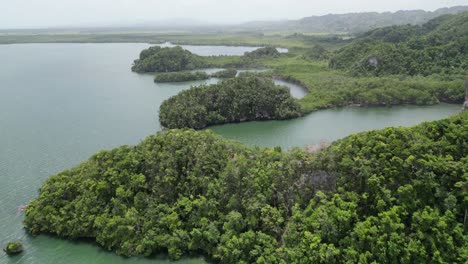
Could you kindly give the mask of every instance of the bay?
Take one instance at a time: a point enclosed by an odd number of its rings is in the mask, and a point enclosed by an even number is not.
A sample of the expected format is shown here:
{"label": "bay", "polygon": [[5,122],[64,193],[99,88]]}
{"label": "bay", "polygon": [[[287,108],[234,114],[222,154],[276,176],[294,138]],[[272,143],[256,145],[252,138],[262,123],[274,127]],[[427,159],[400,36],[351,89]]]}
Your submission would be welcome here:
{"label": "bay", "polygon": [[[48,176],[77,165],[98,151],[126,144],[135,145],[147,136],[160,130],[157,114],[162,101],[193,85],[217,82],[216,78],[205,81],[171,84],[154,84],[152,74],[137,74],[130,71],[131,64],[142,49],[150,46],[146,44],[28,44],[0,45],[0,173],[0,245],[5,245],[8,241],[20,239],[25,247],[25,252],[14,258],[0,253],[0,263],[67,263],[71,264],[86,263],[167,263],[167,259],[122,258],[89,242],[74,242],[43,235],[36,237],[28,236],[22,227],[23,214],[19,208],[38,195],[38,190]],[[264,122],[254,122],[213,127],[216,133],[251,145],[270,146],[280,145],[284,148],[316,143],[324,139],[330,141],[357,132],[392,125],[411,125],[424,121],[442,118],[459,111],[460,106],[450,105],[437,105],[424,107],[408,106],[389,108],[348,108],[320,111],[295,120]],[[213,47],[199,46],[187,46],[192,52],[202,55],[242,54],[253,49],[249,47]],[[179,261],[174,263],[204,263],[204,259],[196,257]]]}

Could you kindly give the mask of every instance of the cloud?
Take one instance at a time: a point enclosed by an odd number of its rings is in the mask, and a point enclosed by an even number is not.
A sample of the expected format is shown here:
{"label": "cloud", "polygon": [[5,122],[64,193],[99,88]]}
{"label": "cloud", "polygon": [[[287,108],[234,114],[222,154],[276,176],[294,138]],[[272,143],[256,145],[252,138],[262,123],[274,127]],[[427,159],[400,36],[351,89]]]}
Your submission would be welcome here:
{"label": "cloud", "polygon": [[307,16],[334,13],[342,13],[366,11],[394,11],[402,9],[419,9],[432,10],[442,7],[466,4],[466,0],[398,0],[386,1],[364,0],[287,0],[238,0],[234,1],[220,0],[121,0],[43,0],[39,1],[33,0],[1,0],[0,19],[0,28],[20,28],[80,25],[95,25],[117,23],[128,23],[142,21],[153,21],[177,18],[188,18],[211,22],[242,22],[250,20],[281,19],[295,19]]}

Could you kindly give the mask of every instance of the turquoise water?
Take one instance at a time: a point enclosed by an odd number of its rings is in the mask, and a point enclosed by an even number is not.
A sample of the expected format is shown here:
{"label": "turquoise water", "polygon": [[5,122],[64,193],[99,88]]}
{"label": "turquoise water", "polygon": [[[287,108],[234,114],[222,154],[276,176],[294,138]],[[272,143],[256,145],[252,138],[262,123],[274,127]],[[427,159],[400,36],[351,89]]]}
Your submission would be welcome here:
{"label": "turquoise water", "polygon": [[[121,258],[90,243],[67,241],[43,235],[34,238],[27,235],[22,228],[23,215],[18,209],[36,196],[38,190],[48,176],[78,164],[99,150],[112,148],[125,144],[136,144],[147,136],[160,130],[157,114],[162,101],[184,89],[203,82],[168,84],[154,84],[152,75],[141,75],[130,72],[131,64],[141,50],[150,46],[145,44],[21,44],[17,45],[0,45],[0,242],[3,247],[8,241],[20,239],[24,243],[25,253],[11,258],[0,252],[0,263],[67,263],[71,264],[88,263],[166,263],[165,259]],[[229,138],[234,138],[246,143],[267,146],[279,145],[286,147],[315,143],[323,139],[332,140],[359,131],[391,125],[411,125],[426,120],[442,118],[460,110],[459,106],[440,105],[428,107],[357,108],[320,111],[299,119],[279,122],[254,122],[216,127],[212,129]],[[212,55],[227,54],[234,52],[246,52],[240,48],[213,48]],[[190,258],[176,263],[204,263],[203,258]],[[210,48],[193,46],[189,48],[196,53]]]}

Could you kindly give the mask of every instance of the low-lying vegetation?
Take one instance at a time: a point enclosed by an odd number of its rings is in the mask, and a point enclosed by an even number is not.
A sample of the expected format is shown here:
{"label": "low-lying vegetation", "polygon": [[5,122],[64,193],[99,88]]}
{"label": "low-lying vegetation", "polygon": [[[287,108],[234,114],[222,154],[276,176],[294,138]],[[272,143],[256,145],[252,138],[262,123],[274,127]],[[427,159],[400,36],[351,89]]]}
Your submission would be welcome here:
{"label": "low-lying vegetation", "polygon": [[159,73],[155,75],[154,81],[158,83],[163,82],[185,82],[190,81],[205,80],[211,78],[232,78],[236,77],[237,73],[238,73],[236,69],[231,68],[231,69],[222,70],[211,74],[201,71],[190,72],[186,71],[175,72]]}
{"label": "low-lying vegetation", "polygon": [[218,78],[232,78],[236,77],[237,73],[238,73],[236,69],[232,68],[228,69],[216,72],[211,74],[211,77]]}
{"label": "low-lying vegetation", "polygon": [[200,80],[205,80],[210,78],[210,75],[204,72],[198,71],[194,72],[177,72],[159,73],[155,75],[154,81],[158,83],[163,82],[182,82]]}

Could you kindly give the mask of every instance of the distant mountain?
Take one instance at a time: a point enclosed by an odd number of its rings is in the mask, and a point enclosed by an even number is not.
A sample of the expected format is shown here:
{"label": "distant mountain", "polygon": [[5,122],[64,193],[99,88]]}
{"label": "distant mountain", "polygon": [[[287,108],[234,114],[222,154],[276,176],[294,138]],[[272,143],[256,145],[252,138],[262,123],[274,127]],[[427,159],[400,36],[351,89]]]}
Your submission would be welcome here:
{"label": "distant mountain", "polygon": [[139,28],[153,28],[174,29],[178,29],[202,27],[207,27],[212,26],[212,23],[195,19],[185,18],[170,18],[172,19],[152,20],[146,20],[137,22],[130,24],[125,24],[117,25],[122,27]]}
{"label": "distant mountain", "polygon": [[142,20],[124,21],[100,24],[90,24],[72,25],[47,28],[23,29],[0,29],[0,34],[4,33],[13,34],[27,34],[81,32],[79,33],[144,32],[153,32],[158,33],[162,32],[193,33],[209,33],[213,34],[226,33],[243,33],[247,32],[256,33],[279,33],[283,34],[302,33],[349,33],[353,34],[366,32],[373,29],[389,26],[410,24],[415,25],[420,25],[436,17],[446,14],[456,14],[461,12],[468,11],[468,6],[456,6],[454,7],[438,9],[434,11],[414,10],[381,13],[375,12],[350,13],[342,14],[331,14],[320,16],[311,16],[296,20],[260,21],[255,21],[239,24],[228,24],[216,23],[199,20],[183,18],[177,18],[161,20]]}
{"label": "distant mountain", "polygon": [[468,11],[468,6],[456,6],[454,7],[438,9],[434,11],[415,10],[391,12],[385,12],[381,13],[375,12],[351,13],[343,14],[331,14],[320,16],[315,16],[307,17],[297,20],[275,21],[261,21],[249,22],[233,27],[238,30],[244,30],[267,32],[282,32],[323,33],[359,33],[378,28],[387,26],[411,24],[415,25],[422,24],[438,16],[446,14],[456,14],[464,11]]}

